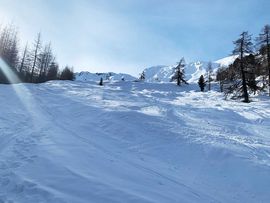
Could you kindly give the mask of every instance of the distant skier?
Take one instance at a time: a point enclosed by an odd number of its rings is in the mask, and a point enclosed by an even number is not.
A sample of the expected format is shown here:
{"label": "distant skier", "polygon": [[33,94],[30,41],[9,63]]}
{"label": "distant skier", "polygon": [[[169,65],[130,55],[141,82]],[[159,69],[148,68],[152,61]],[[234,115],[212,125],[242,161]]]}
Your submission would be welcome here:
{"label": "distant skier", "polygon": [[103,78],[101,76],[99,84],[101,86],[103,86]]}

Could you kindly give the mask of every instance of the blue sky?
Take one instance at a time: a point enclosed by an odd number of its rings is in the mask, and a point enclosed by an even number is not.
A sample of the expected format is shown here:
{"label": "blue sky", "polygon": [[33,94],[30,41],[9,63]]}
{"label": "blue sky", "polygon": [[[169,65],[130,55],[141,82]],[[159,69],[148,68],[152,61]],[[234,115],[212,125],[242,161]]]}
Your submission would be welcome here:
{"label": "blue sky", "polygon": [[230,54],[233,48],[232,41],[236,39],[241,32],[247,30],[255,36],[265,24],[270,24],[270,0],[190,0],[186,1],[178,0],[23,0],[0,0],[0,23],[7,23],[12,22],[19,27],[19,32],[22,39],[21,46],[28,40],[31,44],[37,33],[41,30],[44,43],[51,41],[61,67],[67,64],[74,66],[75,71],[88,70],[94,72],[110,71],[131,73],[136,76],[145,67],[162,64],[168,65],[176,63],[183,55],[187,62],[199,60],[212,61],[222,58]]}

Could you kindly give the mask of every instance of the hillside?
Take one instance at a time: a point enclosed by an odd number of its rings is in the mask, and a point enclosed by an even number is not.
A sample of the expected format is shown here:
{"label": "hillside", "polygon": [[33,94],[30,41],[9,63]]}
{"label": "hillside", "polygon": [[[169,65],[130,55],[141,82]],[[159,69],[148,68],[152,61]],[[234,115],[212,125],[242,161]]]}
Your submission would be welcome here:
{"label": "hillside", "polygon": [[228,202],[232,203],[241,202],[270,202],[270,173],[270,103],[268,98],[253,98],[254,103],[245,103],[233,101],[225,101],[222,94],[214,91],[205,93],[197,92],[197,85],[191,85],[179,88],[174,84],[118,82],[107,83],[103,86],[99,86],[94,82],[65,82],[56,81],[40,84],[0,85],[0,102],[1,108],[0,121],[0,202],[15,202],[26,203],[53,202],[57,203],[72,202],[80,203],[99,202],[195,202]]}

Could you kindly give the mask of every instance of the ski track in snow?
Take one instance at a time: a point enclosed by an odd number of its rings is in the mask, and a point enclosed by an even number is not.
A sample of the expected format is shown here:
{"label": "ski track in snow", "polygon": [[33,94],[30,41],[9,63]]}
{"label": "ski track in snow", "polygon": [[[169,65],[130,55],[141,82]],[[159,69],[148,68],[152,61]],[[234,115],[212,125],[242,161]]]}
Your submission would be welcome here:
{"label": "ski track in snow", "polygon": [[14,85],[22,91],[27,88],[31,94],[25,94],[21,100],[31,101],[31,108],[26,108],[24,102],[20,102],[11,85],[0,85],[0,104],[3,108],[1,115],[0,132],[0,203],[31,202],[171,202],[265,202],[270,201],[270,195],[267,191],[270,186],[270,107],[269,100],[263,98],[250,104],[233,101],[225,101],[220,93],[213,91],[207,93],[195,92],[196,85],[177,87],[173,84],[118,82],[107,84],[102,88],[94,83],[72,82],[61,82],[57,81],[36,85]]}
{"label": "ski track in snow", "polygon": [[[33,120],[38,118],[32,118],[24,112],[20,112],[21,108],[25,108],[22,106],[16,107],[16,103],[19,100],[8,100],[7,104],[2,112],[9,118],[1,117],[0,131],[1,145],[2,149],[0,150],[1,154],[0,167],[0,202],[9,202],[7,203],[20,202],[21,197],[29,202],[48,202],[53,201],[52,195],[46,189],[39,186],[32,181],[19,176],[16,172],[17,170],[26,165],[31,165],[38,156],[35,152],[35,149],[38,143],[43,139],[47,137],[45,128],[39,124],[38,130],[36,127],[36,122]],[[3,95],[5,99],[7,99],[6,95]],[[30,132],[28,128],[32,129]],[[9,91],[12,91],[11,87]]]}

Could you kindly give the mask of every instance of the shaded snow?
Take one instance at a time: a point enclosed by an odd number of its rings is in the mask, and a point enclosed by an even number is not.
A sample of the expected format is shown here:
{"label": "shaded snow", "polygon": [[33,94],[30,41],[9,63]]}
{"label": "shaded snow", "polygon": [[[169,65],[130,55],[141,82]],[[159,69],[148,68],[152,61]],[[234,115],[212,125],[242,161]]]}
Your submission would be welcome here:
{"label": "shaded snow", "polygon": [[[182,89],[173,84],[117,82],[99,86],[94,83],[53,81],[48,83],[32,85],[33,84],[0,85],[0,103],[1,109],[0,120],[0,202],[18,202],[22,203],[37,202],[74,202],[78,203],[99,202],[229,202],[270,202],[270,196],[270,135],[270,105],[269,98],[253,98],[254,102],[249,104],[232,101],[225,101],[220,93],[213,91],[203,93],[195,91],[198,87],[192,84]],[[18,93],[22,91],[22,96],[19,101]]]}

